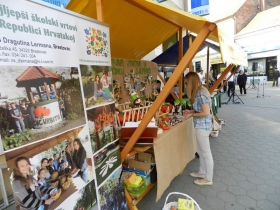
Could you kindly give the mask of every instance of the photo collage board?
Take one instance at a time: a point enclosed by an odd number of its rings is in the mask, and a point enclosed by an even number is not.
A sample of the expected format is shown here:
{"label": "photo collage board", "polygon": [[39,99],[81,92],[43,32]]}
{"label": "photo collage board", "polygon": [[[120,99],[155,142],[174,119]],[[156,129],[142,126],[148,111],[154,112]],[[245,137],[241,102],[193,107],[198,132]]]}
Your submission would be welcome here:
{"label": "photo collage board", "polygon": [[[128,209],[126,202],[121,174],[122,170],[118,137],[118,130],[115,112],[115,102],[112,91],[112,77],[109,27],[103,23],[50,6],[44,4],[21,0],[0,1],[0,17],[2,22],[0,40],[0,117],[1,151],[0,155],[5,157],[7,167],[10,172],[6,173],[3,180],[11,185],[6,189],[8,196],[14,196],[16,203],[22,208],[70,210],[81,210],[90,209],[95,210]],[[27,199],[31,192],[35,196],[35,202]],[[40,190],[42,193],[33,193]]]}

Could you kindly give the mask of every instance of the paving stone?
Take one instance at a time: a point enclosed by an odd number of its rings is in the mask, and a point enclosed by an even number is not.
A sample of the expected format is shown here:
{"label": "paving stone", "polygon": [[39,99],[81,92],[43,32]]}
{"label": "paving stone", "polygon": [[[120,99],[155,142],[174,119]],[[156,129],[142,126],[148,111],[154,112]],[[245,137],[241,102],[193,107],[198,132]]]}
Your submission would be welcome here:
{"label": "paving stone", "polygon": [[203,210],[215,210],[211,208],[205,204],[199,204],[200,208]]}
{"label": "paving stone", "polygon": [[246,190],[251,190],[249,189],[256,190],[257,189],[256,185],[251,183],[247,181],[238,181],[238,186],[239,186],[245,189]]}
{"label": "paving stone", "polygon": [[256,177],[257,177],[261,178],[265,180],[269,180],[273,179],[273,176],[267,173],[266,174],[267,169],[263,172],[256,172]]}
{"label": "paving stone", "polygon": [[279,194],[270,194],[268,195],[267,196],[267,200],[268,200],[276,204],[277,206],[278,204],[280,208],[280,198]]}
{"label": "paving stone", "polygon": [[242,205],[242,206],[246,206],[249,210],[250,208],[253,209],[257,206],[257,204],[255,200],[247,196],[236,196],[236,202]]}
{"label": "paving stone", "polygon": [[264,184],[260,184],[262,185],[258,185],[257,188],[258,190],[262,192],[267,194],[271,194],[276,193],[276,192],[275,188],[269,186]]}
{"label": "paving stone", "polygon": [[262,201],[257,201],[257,205],[260,209],[275,210],[279,210],[279,205],[276,204],[272,202],[264,200],[260,200]]}
{"label": "paving stone", "polygon": [[264,171],[267,173],[272,175],[276,175],[280,176],[280,171],[277,170],[273,168],[268,168]]}
{"label": "paving stone", "polygon": [[[225,203],[221,200],[219,198],[213,197],[209,198],[211,197],[207,197],[205,203],[208,206],[212,209],[217,210],[224,210]],[[205,210],[207,210],[206,208]]]}
{"label": "paving stone", "polygon": [[225,203],[225,210],[245,210],[245,207],[244,207],[238,203],[236,202],[228,202],[230,203]]}
{"label": "paving stone", "polygon": [[269,164],[262,162],[255,162],[255,165],[264,169],[265,171],[266,168],[270,168],[270,164]]}
{"label": "paving stone", "polygon": [[218,192],[217,195],[218,198],[225,202],[234,202],[235,200],[235,195],[232,194],[232,193],[225,191],[221,191],[223,192]]}
{"label": "paving stone", "polygon": [[212,188],[218,192],[221,191],[226,191],[228,187],[228,185],[226,185],[221,182],[217,182],[213,181],[213,183]]}
{"label": "paving stone", "polygon": [[239,160],[238,160],[234,158],[228,157],[230,158],[226,158],[227,161],[231,163],[239,163]]}
{"label": "paving stone", "polygon": [[242,170],[239,170],[239,173],[245,176],[250,177],[254,177],[256,173],[252,171],[248,170],[244,170],[246,169]]}
{"label": "paving stone", "polygon": [[230,177],[230,173],[226,172],[227,171],[218,170],[216,171],[214,171],[214,175],[217,175],[221,177]]}
{"label": "paving stone", "polygon": [[246,176],[243,175],[238,173],[232,173],[230,176],[237,181],[245,181],[247,179]]}
{"label": "paving stone", "polygon": [[221,180],[221,182],[229,186],[232,185],[237,185],[237,181],[230,177],[223,177]]}
{"label": "paving stone", "polygon": [[228,191],[237,196],[241,195],[245,196],[246,194],[246,190],[245,189],[238,186],[229,186],[228,189]]}
{"label": "paving stone", "polygon": [[226,171],[230,173],[238,173],[238,169],[231,167],[224,167],[224,171]]}
{"label": "paving stone", "polygon": [[275,180],[265,180],[265,184],[271,187],[273,187],[279,189],[280,189],[280,182]]}
{"label": "paving stone", "polygon": [[263,157],[262,162],[269,164],[277,164],[277,161],[273,160],[269,158],[264,158]]}
{"label": "paving stone", "polygon": [[235,163],[234,165],[233,163],[233,167],[237,168],[238,169],[247,169],[247,166],[243,164],[239,163]]}
{"label": "paving stone", "polygon": [[191,193],[191,191],[188,195],[192,197],[198,204],[199,205],[205,203],[206,197],[200,193]]}
{"label": "paving stone", "polygon": [[263,193],[257,190],[247,190],[247,195],[256,200],[262,200],[266,199],[266,194]]}
{"label": "paving stone", "polygon": [[274,180],[280,181],[280,176],[279,175],[275,175],[274,177],[273,175]]}
{"label": "paving stone", "polygon": [[264,180],[260,178],[256,177],[247,177],[247,181],[253,184],[257,184],[256,185],[260,184],[264,184]]}
{"label": "paving stone", "polygon": [[254,172],[263,172],[264,170],[260,167],[254,165],[250,165],[249,167],[248,165],[248,169]]}
{"label": "paving stone", "polygon": [[203,186],[199,191],[199,193],[206,197],[206,198],[209,197],[216,197],[217,193],[217,191],[210,186]]}

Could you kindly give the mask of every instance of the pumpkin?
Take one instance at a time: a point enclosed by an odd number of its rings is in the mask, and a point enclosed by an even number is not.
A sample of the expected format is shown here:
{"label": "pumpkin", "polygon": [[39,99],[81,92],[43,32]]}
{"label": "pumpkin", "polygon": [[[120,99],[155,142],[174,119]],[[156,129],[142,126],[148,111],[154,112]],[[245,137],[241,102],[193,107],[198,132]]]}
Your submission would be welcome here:
{"label": "pumpkin", "polygon": [[66,181],[66,177],[64,176],[60,178],[60,185],[63,185]]}
{"label": "pumpkin", "polygon": [[38,107],[34,109],[34,114],[36,118],[39,118],[50,115],[50,109],[48,109],[45,107]]}
{"label": "pumpkin", "polygon": [[68,181],[66,181],[62,186],[63,190],[67,190],[70,186],[70,182]]}

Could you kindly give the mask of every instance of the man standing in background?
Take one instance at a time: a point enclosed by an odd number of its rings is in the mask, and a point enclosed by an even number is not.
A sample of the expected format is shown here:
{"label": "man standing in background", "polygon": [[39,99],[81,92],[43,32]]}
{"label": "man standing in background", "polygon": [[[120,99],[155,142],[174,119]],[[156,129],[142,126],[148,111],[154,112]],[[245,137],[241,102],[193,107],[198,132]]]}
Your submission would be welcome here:
{"label": "man standing in background", "polygon": [[276,82],[276,87],[278,87],[278,81],[279,75],[279,71],[277,67],[275,67],[275,69],[273,73],[273,86],[271,87],[274,87],[275,86],[275,82]]}

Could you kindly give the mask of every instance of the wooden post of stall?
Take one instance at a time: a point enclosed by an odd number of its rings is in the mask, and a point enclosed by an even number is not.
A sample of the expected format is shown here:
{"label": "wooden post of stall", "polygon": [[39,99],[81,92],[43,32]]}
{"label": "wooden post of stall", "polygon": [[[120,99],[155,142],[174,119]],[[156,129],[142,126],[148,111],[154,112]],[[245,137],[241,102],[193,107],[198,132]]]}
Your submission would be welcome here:
{"label": "wooden post of stall", "polygon": [[[180,27],[179,30],[179,35],[178,50],[178,63],[180,62],[183,56],[183,47],[182,32],[182,27]],[[178,86],[179,84],[179,100],[182,100],[183,83],[183,82],[183,73],[179,79]]]}
{"label": "wooden post of stall", "polygon": [[[157,75],[163,84],[165,85],[166,83],[164,79],[158,71],[157,74]],[[174,94],[174,93],[172,90],[170,93],[175,100],[179,98]]]}
{"label": "wooden post of stall", "polygon": [[102,21],[100,22],[104,22],[104,18],[103,5],[103,0],[96,0],[96,4],[97,16],[97,20]]}
{"label": "wooden post of stall", "polygon": [[216,24],[212,23],[206,22],[198,34],[198,35],[193,43],[184,56],[167,82],[158,96],[137,128],[121,152],[121,160],[123,161],[127,156],[143,132],[146,128],[148,124],[167,96],[178,80],[197,52],[211,32],[216,28]]}
{"label": "wooden post of stall", "polygon": [[[188,66],[189,70],[189,72],[192,72],[193,70],[193,64],[191,61]],[[189,38],[189,49],[192,43],[192,35],[190,34],[188,34]]]}
{"label": "wooden post of stall", "polygon": [[205,82],[206,86],[206,87],[209,91],[209,45],[207,48],[207,65],[206,69],[207,67],[206,72],[206,84]]}

